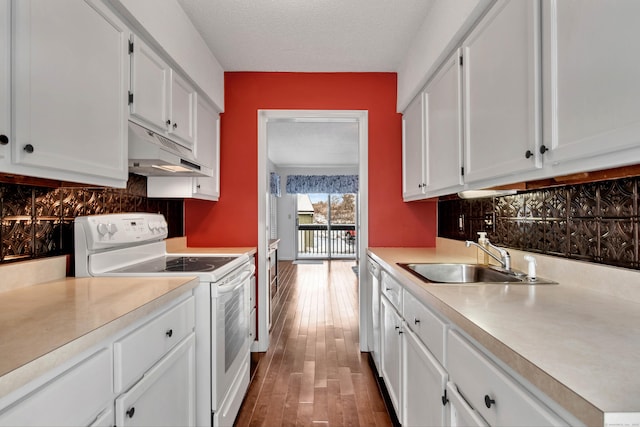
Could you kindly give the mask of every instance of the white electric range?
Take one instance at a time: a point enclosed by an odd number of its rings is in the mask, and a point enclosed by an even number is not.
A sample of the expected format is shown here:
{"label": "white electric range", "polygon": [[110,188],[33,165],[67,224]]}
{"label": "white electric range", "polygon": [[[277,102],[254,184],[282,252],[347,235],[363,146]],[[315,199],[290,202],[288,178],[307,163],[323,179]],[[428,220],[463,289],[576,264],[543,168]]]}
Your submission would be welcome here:
{"label": "white electric range", "polygon": [[166,253],[167,224],[163,215],[146,213],[122,213],[79,217],[75,218],[74,231],[76,276],[144,277],[165,276],[197,276],[201,283],[195,290],[196,316],[196,425],[232,426],[249,385],[251,330],[249,323],[251,309],[249,299],[254,276],[255,268],[248,255]]}

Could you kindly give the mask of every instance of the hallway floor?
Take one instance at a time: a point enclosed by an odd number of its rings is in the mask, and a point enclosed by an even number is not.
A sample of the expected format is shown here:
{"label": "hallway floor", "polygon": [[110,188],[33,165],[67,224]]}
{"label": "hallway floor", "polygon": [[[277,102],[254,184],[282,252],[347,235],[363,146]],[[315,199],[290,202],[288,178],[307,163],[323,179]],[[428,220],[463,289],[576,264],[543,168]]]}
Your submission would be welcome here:
{"label": "hallway floor", "polygon": [[279,298],[274,311],[269,349],[262,356],[245,400],[236,421],[238,426],[390,426],[391,422],[368,362],[368,354],[359,352],[358,281],[353,271],[354,261],[325,261],[320,264],[294,264],[289,261],[282,261],[278,263],[279,283]]}

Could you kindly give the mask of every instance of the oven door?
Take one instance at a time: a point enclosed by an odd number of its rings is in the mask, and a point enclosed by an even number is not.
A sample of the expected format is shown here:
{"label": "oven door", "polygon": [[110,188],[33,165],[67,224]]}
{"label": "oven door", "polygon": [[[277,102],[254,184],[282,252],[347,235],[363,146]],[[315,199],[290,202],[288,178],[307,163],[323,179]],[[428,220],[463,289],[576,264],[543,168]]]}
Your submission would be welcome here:
{"label": "oven door", "polygon": [[[212,314],[212,347],[211,351],[212,373],[212,408],[214,413],[223,410],[233,412],[233,408],[241,403],[248,386],[250,357],[250,333],[249,316],[250,282],[253,275],[253,265],[248,265],[233,273],[218,284],[212,284]],[[229,414],[232,422],[236,414]]]}

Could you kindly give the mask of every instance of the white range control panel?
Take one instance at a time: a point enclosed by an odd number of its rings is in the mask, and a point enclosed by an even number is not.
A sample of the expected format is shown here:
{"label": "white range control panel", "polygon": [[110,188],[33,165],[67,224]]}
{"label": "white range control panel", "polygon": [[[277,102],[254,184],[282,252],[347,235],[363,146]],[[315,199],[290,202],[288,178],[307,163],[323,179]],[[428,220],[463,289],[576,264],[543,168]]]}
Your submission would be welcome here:
{"label": "white range control panel", "polygon": [[76,218],[74,227],[76,242],[81,238],[83,244],[89,252],[99,250],[126,246],[163,240],[168,236],[168,225],[163,215],[150,213],[123,213],[78,217]]}

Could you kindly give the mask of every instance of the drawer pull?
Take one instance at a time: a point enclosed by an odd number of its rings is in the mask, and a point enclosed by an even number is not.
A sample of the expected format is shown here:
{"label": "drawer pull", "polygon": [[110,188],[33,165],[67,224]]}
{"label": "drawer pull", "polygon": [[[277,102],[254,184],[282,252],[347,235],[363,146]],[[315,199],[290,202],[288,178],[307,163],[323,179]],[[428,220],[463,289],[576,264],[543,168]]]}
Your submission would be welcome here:
{"label": "drawer pull", "polygon": [[166,332],[166,336],[170,338],[171,336],[172,338],[173,332],[173,331],[174,330],[170,329]]}
{"label": "drawer pull", "polygon": [[126,415],[130,418],[134,418],[133,417],[135,413],[135,407],[131,407],[130,409],[126,411]]}
{"label": "drawer pull", "polygon": [[417,325],[420,323],[420,319],[416,318],[414,318],[414,324]]}
{"label": "drawer pull", "polygon": [[487,408],[491,408],[492,404],[495,404],[495,400],[490,397],[489,395],[485,395],[484,398],[485,404]]}
{"label": "drawer pull", "polygon": [[447,397],[447,391],[445,390],[443,395],[441,397],[442,405],[445,406],[449,401],[449,399]]}

